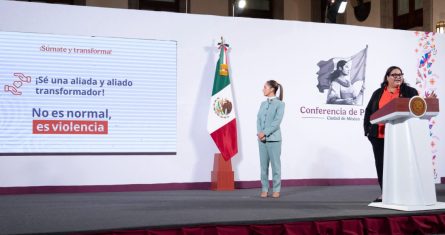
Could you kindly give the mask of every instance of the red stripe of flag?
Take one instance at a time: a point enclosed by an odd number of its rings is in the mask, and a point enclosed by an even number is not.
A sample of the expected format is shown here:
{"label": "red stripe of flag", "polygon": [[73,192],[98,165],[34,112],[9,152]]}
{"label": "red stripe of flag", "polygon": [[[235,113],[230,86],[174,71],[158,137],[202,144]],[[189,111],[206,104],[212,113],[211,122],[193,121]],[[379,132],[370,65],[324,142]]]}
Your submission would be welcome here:
{"label": "red stripe of flag", "polygon": [[220,128],[211,133],[211,136],[217,146],[223,157],[226,161],[230,160],[238,151],[237,140],[237,138],[236,119],[234,119],[228,123]]}

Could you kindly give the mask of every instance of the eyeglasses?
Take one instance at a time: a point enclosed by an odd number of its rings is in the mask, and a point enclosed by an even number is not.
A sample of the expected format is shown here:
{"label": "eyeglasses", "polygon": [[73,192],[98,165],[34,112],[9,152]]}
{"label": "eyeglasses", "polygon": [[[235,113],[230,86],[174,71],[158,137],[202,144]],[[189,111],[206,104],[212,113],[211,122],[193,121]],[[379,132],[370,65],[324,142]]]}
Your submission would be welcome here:
{"label": "eyeglasses", "polygon": [[399,73],[396,73],[388,75],[394,78],[403,77],[404,74],[403,73],[397,74]]}

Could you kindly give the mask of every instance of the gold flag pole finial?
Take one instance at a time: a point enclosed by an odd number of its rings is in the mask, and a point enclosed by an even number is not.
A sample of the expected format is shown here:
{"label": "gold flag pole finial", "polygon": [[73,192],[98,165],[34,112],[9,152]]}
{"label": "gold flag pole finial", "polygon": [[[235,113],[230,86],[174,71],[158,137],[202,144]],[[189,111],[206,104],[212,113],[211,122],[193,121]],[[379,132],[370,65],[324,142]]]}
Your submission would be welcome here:
{"label": "gold flag pole finial", "polygon": [[219,48],[224,47],[229,47],[229,45],[225,43],[223,36],[221,36],[221,42],[218,43]]}
{"label": "gold flag pole finial", "polygon": [[[225,59],[222,60],[224,61],[221,61],[219,73],[222,76],[228,76],[228,67],[227,63]],[[224,43],[224,39],[221,35],[221,41],[222,42],[218,43],[220,49],[224,50],[225,51],[227,49],[228,45]]]}

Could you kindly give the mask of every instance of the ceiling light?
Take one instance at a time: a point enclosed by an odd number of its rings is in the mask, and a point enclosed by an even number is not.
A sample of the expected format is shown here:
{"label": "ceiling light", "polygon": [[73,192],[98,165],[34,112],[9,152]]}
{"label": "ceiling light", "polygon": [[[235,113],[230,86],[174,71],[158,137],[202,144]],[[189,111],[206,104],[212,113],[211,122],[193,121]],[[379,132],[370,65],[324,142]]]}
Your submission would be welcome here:
{"label": "ceiling light", "polygon": [[445,21],[439,21],[436,25],[436,31],[437,33],[444,34],[445,32]]}
{"label": "ceiling light", "polygon": [[347,4],[348,3],[347,0],[343,0],[343,2],[342,0],[338,9],[338,13],[342,14],[343,13],[345,12]]}
{"label": "ceiling light", "polygon": [[246,0],[239,0],[238,3],[238,8],[242,9],[245,8],[247,3],[246,4]]}

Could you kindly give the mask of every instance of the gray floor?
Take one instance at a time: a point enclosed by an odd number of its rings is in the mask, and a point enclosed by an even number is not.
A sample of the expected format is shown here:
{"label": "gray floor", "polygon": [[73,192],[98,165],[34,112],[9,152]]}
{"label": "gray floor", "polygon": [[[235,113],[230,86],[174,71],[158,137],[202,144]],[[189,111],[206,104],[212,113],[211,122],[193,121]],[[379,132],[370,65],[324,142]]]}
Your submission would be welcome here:
{"label": "gray floor", "polygon": [[[97,193],[71,194],[44,194],[4,196],[0,196],[0,234],[18,234],[39,233],[43,234],[88,231],[98,231],[114,229],[175,227],[184,225],[223,224],[254,224],[314,220],[333,219],[357,217],[397,215],[404,214],[422,214],[441,213],[445,211],[430,211],[419,213],[408,213],[368,207],[367,204],[379,194],[378,186],[319,186],[315,187],[287,187],[282,189],[282,197],[278,199],[267,198],[263,199],[258,196],[260,189],[247,189],[230,192],[218,192],[207,190],[164,191],[150,192]],[[445,185],[437,185],[437,195],[439,201],[445,201]]]}

